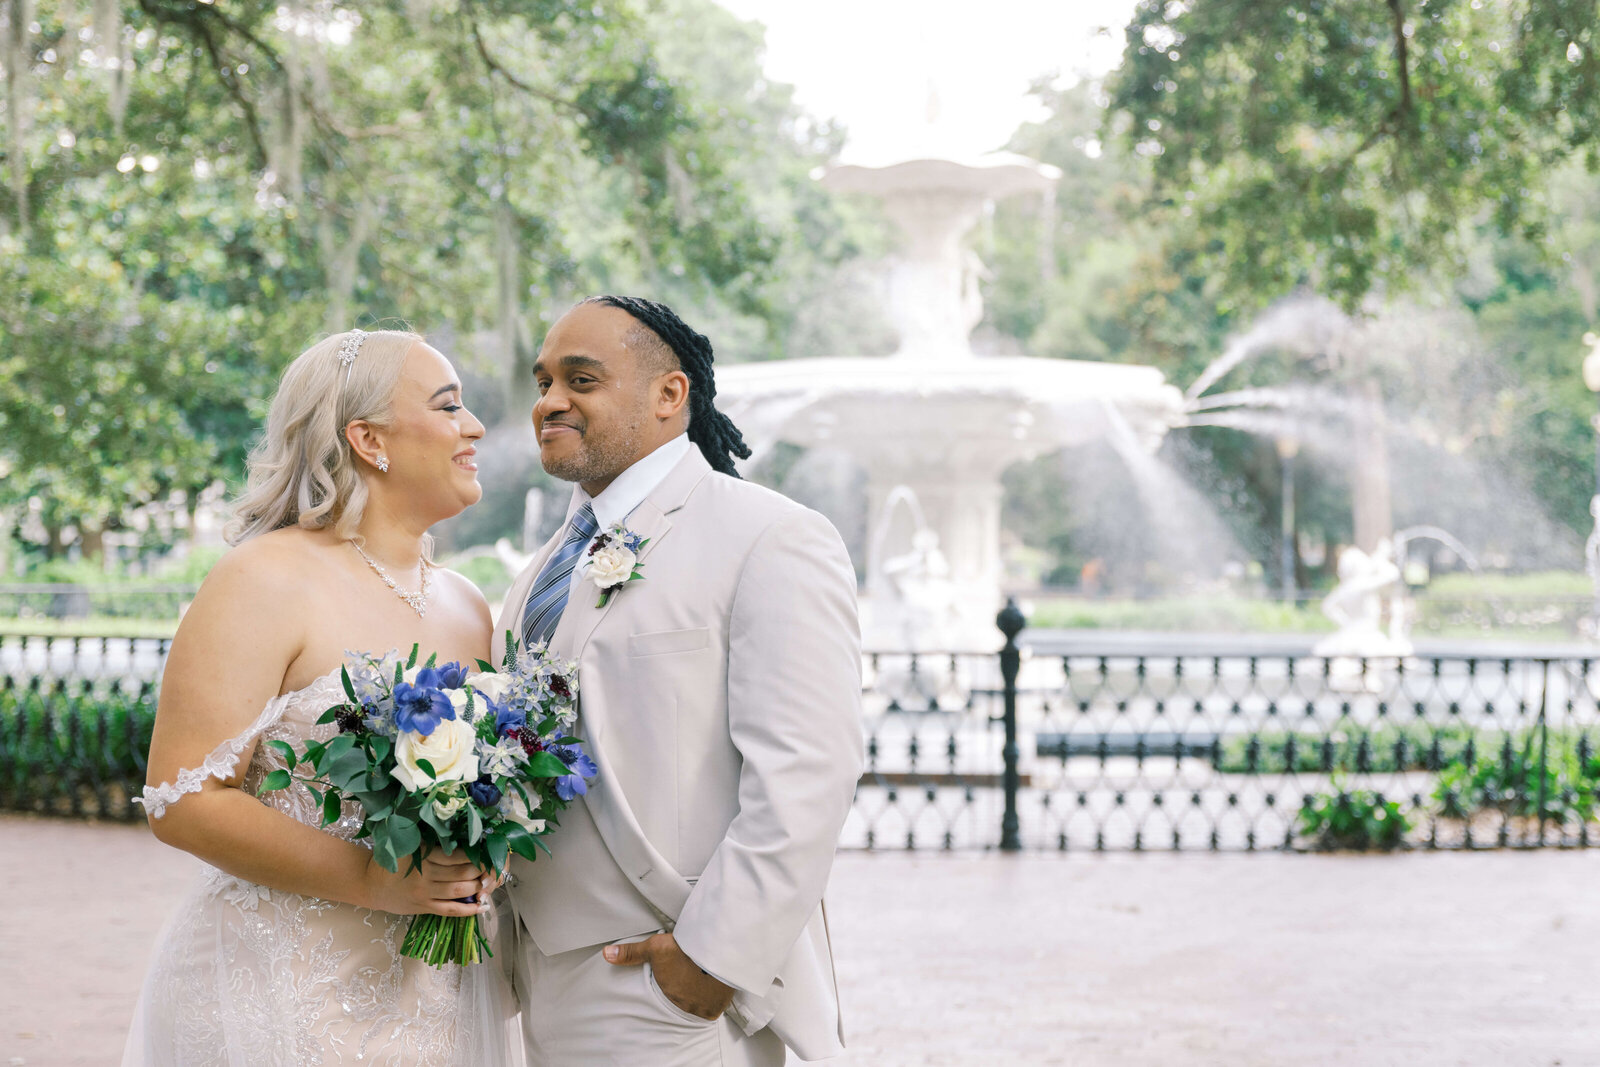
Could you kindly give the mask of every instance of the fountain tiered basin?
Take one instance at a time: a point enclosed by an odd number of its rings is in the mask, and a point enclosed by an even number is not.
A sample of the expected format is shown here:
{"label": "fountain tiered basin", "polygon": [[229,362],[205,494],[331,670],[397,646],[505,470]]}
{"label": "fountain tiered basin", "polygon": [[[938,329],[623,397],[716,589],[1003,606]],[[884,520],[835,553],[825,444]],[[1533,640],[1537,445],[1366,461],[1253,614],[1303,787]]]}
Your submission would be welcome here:
{"label": "fountain tiered basin", "polygon": [[1007,195],[1051,193],[1060,172],[1030,160],[1004,154],[974,161],[918,160],[883,168],[838,167],[823,176],[830,188],[878,196],[903,235],[901,252],[887,267],[888,310],[900,334],[900,349],[890,357],[801,359],[725,367],[718,371],[718,405],[740,426],[757,455],[781,441],[809,449],[840,449],[866,472],[869,538],[862,595],[864,637],[871,647],[886,649],[990,648],[998,639],[992,620],[1001,603],[1001,473],[1012,464],[1105,436],[1153,452],[1169,428],[1183,421],[1183,396],[1156,369],[1145,366],[974,354],[967,337],[983,315],[977,282],[982,265],[960,242],[991,201]]}

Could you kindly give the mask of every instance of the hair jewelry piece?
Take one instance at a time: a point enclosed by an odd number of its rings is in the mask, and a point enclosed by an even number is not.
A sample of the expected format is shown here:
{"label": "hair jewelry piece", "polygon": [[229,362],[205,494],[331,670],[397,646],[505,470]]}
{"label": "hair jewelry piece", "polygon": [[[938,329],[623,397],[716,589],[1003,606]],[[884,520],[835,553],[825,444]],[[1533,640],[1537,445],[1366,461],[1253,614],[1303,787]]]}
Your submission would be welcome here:
{"label": "hair jewelry piece", "polygon": [[338,357],[341,363],[346,369],[346,376],[345,385],[348,385],[352,371],[353,364],[365,339],[369,336],[367,332],[357,328],[350,330],[348,336],[341,344],[338,351]]}

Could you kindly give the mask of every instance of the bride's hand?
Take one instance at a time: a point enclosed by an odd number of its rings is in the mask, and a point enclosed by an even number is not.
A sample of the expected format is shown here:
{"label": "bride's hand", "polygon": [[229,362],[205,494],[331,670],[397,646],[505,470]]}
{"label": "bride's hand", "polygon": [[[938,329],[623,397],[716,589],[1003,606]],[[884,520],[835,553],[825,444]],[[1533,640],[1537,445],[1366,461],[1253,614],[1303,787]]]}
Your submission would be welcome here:
{"label": "bride's hand", "polygon": [[370,908],[396,914],[430,913],[447,916],[470,916],[485,910],[490,893],[500,884],[493,872],[480,871],[461,851],[449,856],[436,852],[424,859],[420,870],[407,874],[408,862],[403,862],[399,873],[388,871],[374,860],[369,861],[367,874]]}

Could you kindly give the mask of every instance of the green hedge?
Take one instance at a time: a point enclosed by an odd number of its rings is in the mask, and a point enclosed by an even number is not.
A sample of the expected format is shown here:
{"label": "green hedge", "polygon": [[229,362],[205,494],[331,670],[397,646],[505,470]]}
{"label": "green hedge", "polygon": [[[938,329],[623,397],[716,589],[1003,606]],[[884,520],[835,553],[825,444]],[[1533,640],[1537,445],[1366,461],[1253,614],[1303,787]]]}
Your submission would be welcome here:
{"label": "green hedge", "polygon": [[0,688],[0,809],[134,821],[142,817],[142,810],[131,803],[143,786],[156,702],[152,685],[126,690],[120,684],[98,685],[86,682],[34,682]]}

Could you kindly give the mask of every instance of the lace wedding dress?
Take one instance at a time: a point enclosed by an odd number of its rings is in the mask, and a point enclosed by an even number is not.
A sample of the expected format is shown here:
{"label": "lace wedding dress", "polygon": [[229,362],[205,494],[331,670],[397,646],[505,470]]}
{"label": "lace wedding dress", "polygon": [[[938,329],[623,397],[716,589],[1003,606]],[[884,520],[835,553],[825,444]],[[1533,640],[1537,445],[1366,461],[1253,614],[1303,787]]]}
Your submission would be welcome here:
{"label": "lace wedding dress", "polygon": [[[165,929],[146,977],[124,1054],[123,1067],[298,1067],[333,1064],[385,1067],[473,1067],[521,1062],[521,1047],[499,958],[472,967],[434,967],[399,954],[410,918],[313,898],[254,884],[208,866]],[[155,818],[211,777],[231,777],[245,748],[256,742],[243,787],[251,796],[267,774],[285,764],[267,740],[329,740],[337,727],[314,724],[325,710],[343,698],[336,671],[299,690],[273,698],[246,732],[218,747],[201,767],[181,771],[175,783],[145,788],[143,803]],[[304,824],[321,827],[321,809],[299,783],[264,795],[260,800]],[[325,831],[351,841],[361,825],[360,806],[351,802]]]}

